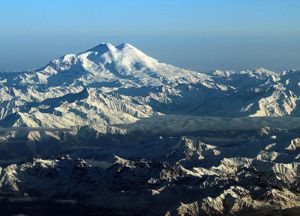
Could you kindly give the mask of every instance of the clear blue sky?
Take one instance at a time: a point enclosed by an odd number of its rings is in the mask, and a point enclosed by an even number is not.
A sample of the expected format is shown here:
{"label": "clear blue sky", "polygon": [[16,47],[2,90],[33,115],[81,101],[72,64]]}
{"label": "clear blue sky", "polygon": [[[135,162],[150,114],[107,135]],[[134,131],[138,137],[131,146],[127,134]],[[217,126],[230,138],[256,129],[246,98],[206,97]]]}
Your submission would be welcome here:
{"label": "clear blue sky", "polygon": [[292,68],[300,68],[300,1],[294,0],[109,0],[19,0],[1,0],[0,13],[0,70],[24,70],[42,66],[50,60],[61,56],[67,53],[75,53],[85,50],[102,42],[111,42],[117,44],[124,42],[131,43],[152,56],[162,61],[187,68],[203,71],[217,69],[233,69],[238,70],[263,66],[275,70],[280,70]]}

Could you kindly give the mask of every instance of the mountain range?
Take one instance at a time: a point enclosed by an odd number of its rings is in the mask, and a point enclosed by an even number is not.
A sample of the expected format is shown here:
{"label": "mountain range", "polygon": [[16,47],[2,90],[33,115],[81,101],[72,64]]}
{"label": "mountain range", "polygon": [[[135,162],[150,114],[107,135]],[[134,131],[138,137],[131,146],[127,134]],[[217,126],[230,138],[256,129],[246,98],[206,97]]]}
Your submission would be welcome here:
{"label": "mountain range", "polygon": [[[91,215],[125,215],[244,215],[292,215],[299,214],[300,198],[300,135],[300,72],[295,70],[276,72],[261,68],[236,72],[219,70],[203,73],[184,69],[160,62],[127,43],[116,46],[109,43],[102,44],[78,54],[69,54],[52,61],[45,66],[31,71],[8,73],[0,73],[0,199],[9,194],[19,200],[5,200],[13,205],[22,205],[29,200],[34,212],[36,199],[58,202],[62,200],[75,200],[97,208]],[[24,214],[29,209],[19,207]],[[11,210],[10,214],[21,213]]]}
{"label": "mountain range", "polygon": [[[52,61],[46,66],[33,71],[13,73],[0,73],[0,119],[2,127],[9,127],[60,128],[77,130],[81,127],[87,126],[101,133],[118,130],[114,125],[132,123],[141,119],[157,115],[186,115],[228,117],[299,116],[300,77],[297,71],[273,72],[262,68],[240,72],[226,71],[216,71],[209,73],[201,73],[183,69],[163,63],[145,54],[130,44],[124,44],[117,46],[104,43],[79,54],[69,54]],[[38,139],[40,135],[36,132],[30,134],[30,139]]]}

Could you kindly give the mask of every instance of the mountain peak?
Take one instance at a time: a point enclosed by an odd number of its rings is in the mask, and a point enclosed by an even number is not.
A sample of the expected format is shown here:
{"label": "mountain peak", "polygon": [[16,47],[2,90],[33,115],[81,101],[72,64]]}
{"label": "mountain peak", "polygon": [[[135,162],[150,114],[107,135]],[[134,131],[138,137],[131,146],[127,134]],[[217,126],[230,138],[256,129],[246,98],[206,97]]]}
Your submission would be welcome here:
{"label": "mountain peak", "polygon": [[253,72],[261,74],[268,74],[272,73],[272,74],[276,72],[274,72],[262,67],[258,68],[257,68],[253,70]]}
{"label": "mountain peak", "polygon": [[95,52],[99,52],[103,53],[113,49],[116,49],[116,47],[110,43],[100,43],[100,44],[86,51],[91,52],[89,51]]}
{"label": "mountain peak", "polygon": [[128,43],[123,43],[119,45],[116,47],[120,50],[126,48],[131,48],[138,49],[132,45]]}

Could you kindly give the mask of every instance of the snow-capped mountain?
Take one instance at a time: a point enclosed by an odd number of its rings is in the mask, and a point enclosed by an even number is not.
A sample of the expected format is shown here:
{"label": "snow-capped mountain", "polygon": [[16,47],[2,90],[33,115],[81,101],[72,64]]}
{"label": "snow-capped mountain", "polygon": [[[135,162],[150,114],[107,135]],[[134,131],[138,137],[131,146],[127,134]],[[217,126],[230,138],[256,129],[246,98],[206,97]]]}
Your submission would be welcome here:
{"label": "snow-capped mountain", "polygon": [[[251,71],[234,72],[230,71],[216,71],[212,73],[199,73],[172,66],[161,62],[147,55],[130,44],[124,44],[117,46],[104,43],[79,54],[69,54],[52,61],[44,67],[33,71],[14,73],[0,73],[0,121],[2,127],[66,128],[75,131],[82,127],[87,126],[101,133],[121,131],[113,125],[134,123],[140,119],[163,114],[176,114],[185,115],[234,117],[257,116],[300,116],[298,103],[300,94],[299,87],[300,79],[297,71],[288,71],[280,73],[273,72],[262,68]],[[33,140],[40,139],[40,131],[29,132],[29,138]],[[47,132],[53,137],[58,136],[53,132]]]}
{"label": "snow-capped mountain", "polygon": [[[0,73],[0,198],[6,206],[20,206],[21,212],[10,211],[7,215],[26,214],[31,215],[29,204],[41,206],[41,200],[61,205],[72,200],[84,203],[90,211],[92,206],[96,210],[89,215],[275,215],[281,213],[295,215],[299,214],[300,198],[299,178],[300,174],[300,110],[299,106],[300,88],[300,73],[296,71],[273,72],[262,68],[237,72],[220,70],[204,73],[187,70],[163,63],[147,55],[130,44],[114,45],[104,43],[78,54],[69,54],[52,61],[44,67],[35,70],[15,73]],[[22,199],[26,204],[24,209]]]}
{"label": "snow-capped mountain", "polygon": [[[111,125],[134,122],[141,118],[160,113],[153,105],[162,103],[167,104],[171,102],[170,96],[180,96],[180,91],[176,86],[197,84],[210,87],[210,76],[182,69],[162,63],[148,56],[129,44],[123,44],[116,47],[110,44],[101,44],[78,55],[69,54],[52,61],[46,66],[38,70],[13,74],[0,74],[1,92],[1,99],[0,118],[5,126],[61,128],[81,127],[86,125],[102,133],[113,130]],[[36,133],[31,135],[32,140],[40,136]]]}

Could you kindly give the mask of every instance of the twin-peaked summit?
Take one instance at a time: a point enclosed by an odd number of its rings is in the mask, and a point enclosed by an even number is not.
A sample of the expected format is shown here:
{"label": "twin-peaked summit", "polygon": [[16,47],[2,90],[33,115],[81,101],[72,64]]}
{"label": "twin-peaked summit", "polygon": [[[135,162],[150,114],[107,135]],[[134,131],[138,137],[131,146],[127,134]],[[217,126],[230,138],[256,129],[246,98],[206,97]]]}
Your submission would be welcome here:
{"label": "twin-peaked summit", "polygon": [[[126,43],[116,46],[109,43],[101,43],[99,45],[78,54],[69,54],[50,62],[47,66],[35,71],[38,82],[53,85],[69,84],[81,82],[85,84],[92,82],[96,82],[103,81],[107,82],[124,80],[122,81],[128,81],[143,85],[160,85],[166,82],[197,82],[204,75],[190,71],[178,68],[161,62],[147,55],[143,52],[131,45]],[[53,82],[53,78],[57,81],[69,80],[67,83]]]}
{"label": "twin-peaked summit", "polygon": [[102,53],[102,54],[109,51],[120,51],[126,49],[131,49],[142,53],[142,51],[141,51],[132,45],[128,43],[123,43],[119,45],[115,46],[113,44],[109,43],[100,43],[100,44],[84,52],[95,52]]}

